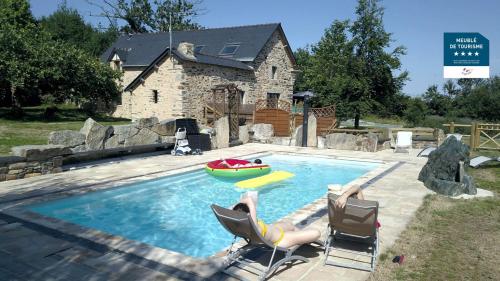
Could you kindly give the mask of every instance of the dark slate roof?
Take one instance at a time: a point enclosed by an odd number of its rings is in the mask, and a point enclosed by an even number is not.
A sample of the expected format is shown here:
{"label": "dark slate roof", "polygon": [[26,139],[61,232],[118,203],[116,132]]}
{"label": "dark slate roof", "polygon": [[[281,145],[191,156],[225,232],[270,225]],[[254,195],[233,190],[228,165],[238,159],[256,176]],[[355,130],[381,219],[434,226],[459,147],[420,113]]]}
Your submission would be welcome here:
{"label": "dark slate roof", "polygon": [[[281,27],[279,23],[233,27],[208,29],[188,31],[173,31],[173,38],[172,47],[177,47],[180,42],[188,42],[194,44],[195,46],[204,45],[200,53],[213,57],[217,57],[226,44],[235,43],[241,44],[234,55],[223,57],[240,61],[249,62],[254,60],[276,29]],[[124,67],[135,66],[148,66],[169,47],[169,32],[161,32],[159,33],[152,33],[128,35],[122,35],[117,40],[100,58],[104,61],[109,61],[112,55],[116,52],[122,61]],[[206,60],[213,60],[208,58],[203,58]]]}

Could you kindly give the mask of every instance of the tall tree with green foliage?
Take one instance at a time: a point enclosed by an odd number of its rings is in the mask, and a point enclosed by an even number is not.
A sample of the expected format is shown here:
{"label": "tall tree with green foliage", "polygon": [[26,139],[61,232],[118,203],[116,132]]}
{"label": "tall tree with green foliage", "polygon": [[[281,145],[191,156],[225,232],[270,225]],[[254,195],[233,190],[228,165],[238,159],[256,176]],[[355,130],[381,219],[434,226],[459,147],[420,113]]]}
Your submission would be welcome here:
{"label": "tall tree with green foliage", "polygon": [[27,0],[12,0],[15,4],[10,4],[7,0],[0,3],[0,9],[3,15],[0,19],[0,88],[0,92],[9,92],[12,98],[11,107],[22,106],[18,102],[24,96],[29,94],[38,96],[49,95],[60,101],[70,100],[79,103],[90,102],[96,104],[97,101],[107,102],[118,96],[120,90],[115,82],[122,74],[113,70],[107,65],[101,63],[97,58],[62,40],[53,40],[48,33],[27,19],[32,18]]}
{"label": "tall tree with green foliage", "polygon": [[104,31],[99,30],[91,25],[86,23],[76,9],[69,8],[66,4],[66,2],[63,2],[54,13],[46,17],[42,17],[40,21],[41,27],[50,34],[52,39],[67,42],[95,56],[99,56],[107,48],[114,42],[119,34],[115,25],[110,25],[110,27]]}
{"label": "tall tree with green foliage", "polygon": [[313,45],[309,53],[302,50],[297,51],[299,57],[298,64],[301,71],[296,89],[311,89],[317,94],[313,101],[316,106],[326,106],[334,104],[337,106],[337,114],[341,118],[355,118],[355,128],[359,128],[359,120],[362,115],[371,112],[383,113],[387,115],[396,112],[403,115],[405,98],[401,90],[408,78],[408,72],[400,70],[401,66],[400,57],[405,54],[406,50],[403,46],[398,46],[390,52],[385,51],[390,47],[392,41],[391,34],[386,32],[383,25],[383,9],[377,5],[379,1],[371,0],[359,0],[356,10],[357,18],[353,23],[346,21],[336,21],[326,30],[324,35],[318,43]]}
{"label": "tall tree with green foliage", "polygon": [[392,40],[391,38],[392,34],[385,31],[383,23],[383,8],[379,6],[379,0],[359,0],[356,10],[357,17],[350,28],[355,59],[353,65],[353,76],[355,79],[355,87],[353,93],[354,97],[352,103],[355,116],[355,127],[358,128],[360,116],[367,113],[378,105],[383,105],[385,101],[398,93],[403,87],[405,82],[408,78],[408,74],[405,70],[397,75],[393,72],[400,70],[401,66],[400,57],[406,54],[406,48],[402,46],[398,46],[388,53],[386,49],[390,47]]}
{"label": "tall tree with green foliage", "polygon": [[98,1],[90,0],[85,0],[89,3],[100,8],[103,13],[98,16],[106,17],[112,22],[119,20],[123,21],[127,24],[120,31],[132,33],[140,33],[164,31],[168,31],[171,22],[173,30],[184,30],[201,29],[200,25],[194,22],[194,18],[199,15],[200,11],[199,6],[202,0],[108,0]]}

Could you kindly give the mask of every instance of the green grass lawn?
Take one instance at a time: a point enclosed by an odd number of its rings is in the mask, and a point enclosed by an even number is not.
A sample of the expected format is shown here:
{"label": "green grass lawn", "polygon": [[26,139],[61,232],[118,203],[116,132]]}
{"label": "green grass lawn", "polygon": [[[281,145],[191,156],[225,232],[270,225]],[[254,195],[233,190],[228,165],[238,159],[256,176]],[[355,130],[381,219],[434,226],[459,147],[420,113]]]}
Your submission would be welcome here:
{"label": "green grass lawn", "polygon": [[[496,194],[492,198],[468,200],[456,200],[437,195],[427,196],[415,217],[391,249],[381,255],[379,264],[375,273],[371,275],[371,280],[500,280],[500,268],[498,264],[498,255],[500,248],[500,163],[494,162],[477,169],[470,168],[468,172],[473,176],[478,187],[492,191]],[[406,256],[405,262],[401,265],[392,263],[393,256],[402,254]],[[474,152],[473,155],[498,156],[499,152]]]}
{"label": "green grass lawn", "polygon": [[[62,130],[79,130],[83,125],[88,116],[85,112],[77,108],[69,106],[61,106],[53,119],[49,121],[44,120],[43,113],[45,108],[39,107],[23,108],[25,115],[21,118],[16,119],[9,116],[8,113],[9,109],[5,108],[0,108],[0,155],[9,155],[11,147],[20,145],[37,144],[47,144],[47,137],[51,131]],[[100,115],[91,118],[104,125],[113,125],[130,123],[127,119],[116,118]]]}

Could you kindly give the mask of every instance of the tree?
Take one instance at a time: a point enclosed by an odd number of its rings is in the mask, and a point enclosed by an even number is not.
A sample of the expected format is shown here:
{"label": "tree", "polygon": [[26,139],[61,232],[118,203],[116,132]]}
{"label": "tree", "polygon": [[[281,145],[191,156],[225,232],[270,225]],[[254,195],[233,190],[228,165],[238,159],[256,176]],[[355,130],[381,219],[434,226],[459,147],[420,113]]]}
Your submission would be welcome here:
{"label": "tree", "polygon": [[443,90],[449,97],[453,97],[457,95],[459,91],[458,90],[458,89],[453,81],[454,80],[447,80],[443,86]]}
{"label": "tree", "polygon": [[[102,64],[98,59],[72,45],[62,41],[54,41],[49,34],[32,23],[24,24],[26,16],[22,16],[20,21],[1,18],[0,27],[0,84],[3,88],[0,92],[9,91],[12,98],[11,107],[22,106],[18,102],[20,93],[39,96],[44,95],[51,95],[60,101],[69,100],[76,102],[97,101],[110,101],[121,92],[115,82],[122,74],[113,70],[107,65]],[[19,5],[4,6],[2,1],[1,10],[9,15],[18,15],[23,13],[16,9],[29,10],[29,5],[26,0],[18,1]]]}
{"label": "tree", "polygon": [[202,27],[192,20],[199,15],[200,11],[196,6],[200,5],[202,0],[154,0],[152,5],[150,0],[103,0],[103,3],[97,2],[93,0],[85,0],[89,3],[100,8],[102,12],[100,16],[108,18],[112,22],[116,20],[121,20],[127,22],[121,31],[132,33],[142,33],[149,32],[168,31],[170,22],[172,23],[172,29],[177,30],[183,30],[198,29]]}
{"label": "tree", "polygon": [[294,52],[294,56],[297,64],[299,68],[300,72],[297,74],[294,86],[294,91],[306,91],[311,89],[311,85],[309,85],[308,80],[304,79],[305,73],[307,71],[310,69],[311,59],[311,53],[310,49],[307,45],[305,48],[299,48]]}
{"label": "tree", "polygon": [[340,118],[355,117],[355,127],[359,128],[359,120],[362,115],[375,110],[388,114],[395,112],[402,114],[405,107],[399,99],[403,99],[402,88],[409,75],[405,70],[397,75],[393,73],[401,69],[400,56],[405,54],[405,48],[401,46],[397,47],[390,52],[386,51],[392,41],[390,33],[385,32],[383,25],[383,9],[377,6],[378,1],[370,0],[359,0],[356,12],[358,16],[355,22],[343,21],[334,21],[317,44],[313,45],[309,54],[301,50],[296,53],[300,56],[297,62],[302,72],[299,77],[297,88],[311,89],[317,94],[313,101],[316,106],[327,106],[333,104],[337,105],[337,113]]}
{"label": "tree", "polygon": [[357,80],[355,84],[354,99],[355,127],[359,128],[359,120],[361,115],[366,113],[378,103],[383,104],[385,100],[399,92],[408,78],[408,72],[404,71],[396,76],[392,72],[401,69],[400,55],[401,56],[406,54],[406,48],[402,46],[398,46],[390,52],[385,51],[390,47],[391,40],[391,34],[385,31],[383,23],[383,8],[378,6],[379,0],[359,0],[356,10],[357,18],[350,28],[355,56],[353,75]]}
{"label": "tree", "polygon": [[77,10],[68,7],[64,1],[54,13],[46,17],[42,17],[40,21],[41,27],[50,34],[52,39],[67,42],[82,49],[95,56],[101,55],[104,50],[112,44],[118,35],[118,30],[113,24],[106,31],[102,32],[98,29],[86,23]]}
{"label": "tree", "polygon": [[426,105],[424,101],[421,99],[417,97],[418,98],[410,98],[409,101],[407,109],[405,111],[404,118],[409,125],[414,127],[422,125],[422,124],[426,118],[426,115],[428,110]]}
{"label": "tree", "polygon": [[438,85],[431,85],[426,91],[423,96],[423,99],[430,110],[431,114],[443,116],[447,114],[451,110],[452,106],[452,100],[450,96],[446,96],[441,94],[438,89]]}

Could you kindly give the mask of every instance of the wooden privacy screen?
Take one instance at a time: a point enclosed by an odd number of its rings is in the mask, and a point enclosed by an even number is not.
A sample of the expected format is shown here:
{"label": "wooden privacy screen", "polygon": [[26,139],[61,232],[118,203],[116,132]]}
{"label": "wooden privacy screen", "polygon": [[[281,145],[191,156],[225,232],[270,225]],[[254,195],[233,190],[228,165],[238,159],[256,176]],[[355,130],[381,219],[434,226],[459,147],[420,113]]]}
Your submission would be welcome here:
{"label": "wooden privacy screen", "polygon": [[284,110],[272,108],[266,108],[268,109],[263,109],[255,111],[254,120],[254,124],[261,123],[272,124],[274,129],[274,136],[290,136],[290,113]]}

